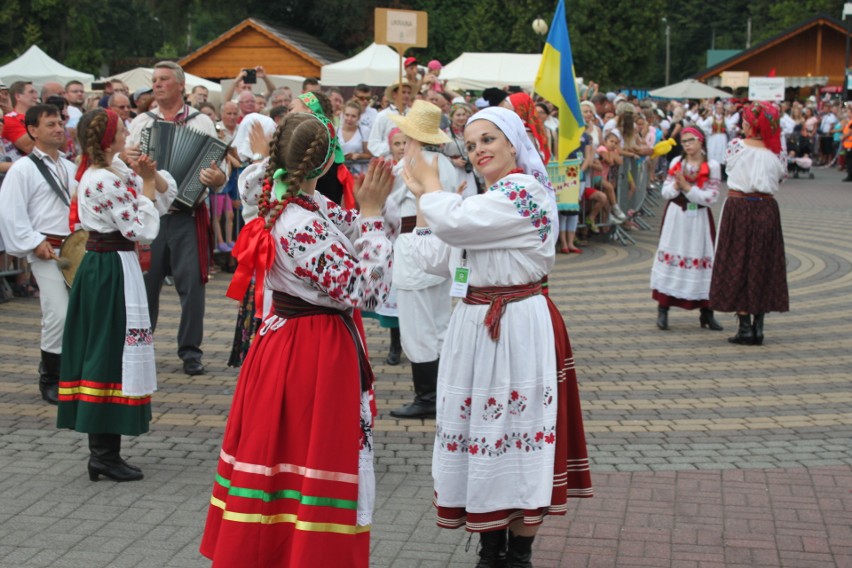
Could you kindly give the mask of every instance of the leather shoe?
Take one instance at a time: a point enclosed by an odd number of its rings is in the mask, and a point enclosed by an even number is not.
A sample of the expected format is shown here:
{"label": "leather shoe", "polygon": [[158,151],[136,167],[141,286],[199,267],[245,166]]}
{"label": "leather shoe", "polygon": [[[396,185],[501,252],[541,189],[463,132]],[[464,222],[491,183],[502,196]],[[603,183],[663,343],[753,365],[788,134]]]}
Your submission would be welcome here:
{"label": "leather shoe", "polygon": [[201,361],[197,360],[186,360],[183,364],[184,372],[188,375],[193,376],[198,375],[202,375],[205,373],[205,369]]}

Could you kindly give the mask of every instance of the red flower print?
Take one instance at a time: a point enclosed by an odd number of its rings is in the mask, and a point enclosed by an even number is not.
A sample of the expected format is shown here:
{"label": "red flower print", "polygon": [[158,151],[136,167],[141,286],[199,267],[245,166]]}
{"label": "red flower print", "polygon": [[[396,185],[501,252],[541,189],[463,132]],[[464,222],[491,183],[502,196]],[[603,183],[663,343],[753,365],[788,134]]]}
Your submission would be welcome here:
{"label": "red flower print", "polygon": [[488,407],[489,406],[493,406],[496,405],[496,400],[494,397],[490,397],[487,402]]}
{"label": "red flower print", "polygon": [[553,433],[549,433],[544,439],[547,444],[553,444],[555,441],[555,434]]}
{"label": "red flower print", "polygon": [[511,399],[514,400],[518,400],[520,395],[519,394],[517,391],[513,390],[510,395]]}
{"label": "red flower print", "polygon": [[518,449],[520,449],[522,448],[522,444],[521,440],[516,440],[515,444]]}
{"label": "red flower print", "polygon": [[121,183],[119,180],[115,180],[113,183],[113,184],[115,188],[119,188],[121,187]]}
{"label": "red flower print", "polygon": [[524,189],[522,189],[518,194],[521,199],[525,199],[528,195],[528,192]]}
{"label": "red flower print", "polygon": [[535,434],[535,440],[536,442],[540,442],[543,438],[544,436],[543,432],[540,431]]}
{"label": "red flower print", "polygon": [[312,244],[316,243],[316,239],[308,233],[297,233],[294,238],[297,242],[305,244]]}
{"label": "red flower print", "polygon": [[503,441],[498,439],[495,443],[495,448],[499,448],[498,449],[502,447]]}
{"label": "red flower print", "polygon": [[479,449],[478,445],[474,444],[473,444],[469,446],[469,451],[472,455],[476,455],[479,451]]}
{"label": "red flower print", "polygon": [[458,445],[456,442],[452,442],[448,444],[447,445],[447,450],[451,452],[456,452],[458,449]]}

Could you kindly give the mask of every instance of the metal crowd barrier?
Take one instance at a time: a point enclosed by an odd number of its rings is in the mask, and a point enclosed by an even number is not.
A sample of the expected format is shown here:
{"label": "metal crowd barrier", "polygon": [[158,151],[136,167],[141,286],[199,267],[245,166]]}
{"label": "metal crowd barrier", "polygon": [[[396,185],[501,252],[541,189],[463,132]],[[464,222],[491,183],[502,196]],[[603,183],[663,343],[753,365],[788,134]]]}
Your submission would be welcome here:
{"label": "metal crowd barrier", "polygon": [[16,276],[22,272],[19,259],[8,254],[0,250],[0,303],[10,300],[13,296],[13,291],[6,277],[11,276]]}

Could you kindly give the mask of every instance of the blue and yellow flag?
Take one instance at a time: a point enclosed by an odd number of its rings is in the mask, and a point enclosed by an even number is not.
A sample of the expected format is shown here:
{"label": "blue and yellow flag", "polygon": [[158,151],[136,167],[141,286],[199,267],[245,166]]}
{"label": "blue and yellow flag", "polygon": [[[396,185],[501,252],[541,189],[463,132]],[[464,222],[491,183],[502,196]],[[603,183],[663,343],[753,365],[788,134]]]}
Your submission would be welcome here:
{"label": "blue and yellow flag", "polygon": [[563,162],[568,155],[579,147],[581,136],[585,126],[580,108],[574,73],[572,52],[569,38],[564,4],[564,0],[559,0],[551,27],[545,45],[535,83],[535,91],[558,108],[559,116],[558,161]]}

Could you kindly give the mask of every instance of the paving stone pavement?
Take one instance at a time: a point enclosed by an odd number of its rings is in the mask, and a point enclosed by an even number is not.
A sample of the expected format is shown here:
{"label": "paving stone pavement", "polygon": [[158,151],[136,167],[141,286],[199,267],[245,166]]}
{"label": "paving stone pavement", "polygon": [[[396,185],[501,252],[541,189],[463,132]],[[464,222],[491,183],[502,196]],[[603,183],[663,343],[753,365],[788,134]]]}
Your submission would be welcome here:
{"label": "paving stone pavement", "polygon": [[[734,317],[721,315],[724,333],[699,329],[696,313],[672,310],[669,331],[657,331],[648,282],[660,215],[648,219],[655,229],[631,233],[639,243],[626,248],[596,237],[581,255],[559,255],[550,288],[569,325],[580,379],[596,497],[572,503],[566,516],[547,519],[536,542],[535,566],[712,568],[721,566],[852,567],[852,260],[852,184],[842,184],[838,172],[819,169],[815,180],[788,180],[779,195],[788,257],[791,312],[767,316],[764,347],[731,346],[724,339],[733,333]],[[90,482],[85,473],[86,450],[83,435],[54,429],[55,409],[41,402],[36,389],[39,309],[37,301],[19,299],[0,306],[0,567],[163,567],[186,568],[210,566],[197,552],[223,429],[238,371],[225,367],[237,306],[223,296],[229,276],[217,273],[209,286],[204,349],[208,375],[184,376],[173,349],[179,310],[173,288],[165,288],[156,340],[160,390],[155,396],[151,433],[124,441],[126,455],[145,470],[145,480],[136,483]],[[434,421],[396,421],[387,412],[412,396],[408,367],[383,364],[388,335],[368,321],[369,346],[378,377],[376,435],[377,500],[370,564],[377,568],[473,567],[476,543],[463,532],[440,530],[434,524],[430,467]]]}

